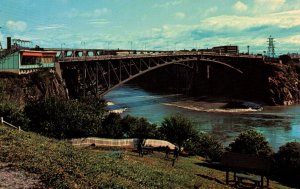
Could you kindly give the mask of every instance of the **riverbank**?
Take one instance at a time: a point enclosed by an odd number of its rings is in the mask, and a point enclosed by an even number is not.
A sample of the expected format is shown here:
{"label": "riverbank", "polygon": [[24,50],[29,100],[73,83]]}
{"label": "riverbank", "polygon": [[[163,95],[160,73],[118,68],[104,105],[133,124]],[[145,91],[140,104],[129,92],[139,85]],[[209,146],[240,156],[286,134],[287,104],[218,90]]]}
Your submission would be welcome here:
{"label": "riverbank", "polygon": [[[140,157],[136,152],[122,150],[122,156],[116,156],[114,152],[110,153],[98,151],[91,147],[85,149],[75,147],[66,142],[47,138],[34,133],[16,131],[0,127],[0,155],[1,159],[0,164],[10,164],[13,170],[18,170],[27,172],[36,176],[29,178],[40,179],[44,183],[37,183],[33,186],[29,188],[60,188],[127,188],[213,188],[217,189],[230,188],[233,186],[225,184],[225,172],[221,170],[213,168],[202,158],[197,156],[191,157],[180,157],[172,167],[172,159],[166,159],[164,153],[157,152]],[[0,184],[0,188],[6,186],[11,186],[11,188],[25,188],[23,184],[19,183],[11,183],[12,177],[5,177]],[[271,188],[289,188],[273,180],[269,182]],[[22,177],[24,181],[29,177]],[[5,181],[6,185],[2,185]]]}
{"label": "riverbank", "polygon": [[199,98],[185,98],[169,103],[161,103],[164,105],[168,106],[172,106],[189,110],[204,112],[214,112],[231,113],[252,112],[262,111],[263,109],[262,105],[252,102],[234,99],[222,98],[205,97],[201,97]]}

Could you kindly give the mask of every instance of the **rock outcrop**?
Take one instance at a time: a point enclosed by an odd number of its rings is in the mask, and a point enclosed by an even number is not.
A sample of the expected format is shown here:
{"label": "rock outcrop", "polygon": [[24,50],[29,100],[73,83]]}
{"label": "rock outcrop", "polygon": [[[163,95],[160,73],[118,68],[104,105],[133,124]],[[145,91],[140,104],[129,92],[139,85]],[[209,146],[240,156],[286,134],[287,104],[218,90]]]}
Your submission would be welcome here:
{"label": "rock outcrop", "polygon": [[56,73],[48,71],[40,71],[42,72],[37,72],[25,75],[6,74],[2,73],[0,75],[0,101],[9,101],[14,102],[22,106],[27,102],[41,100],[47,98],[51,96],[58,96],[64,98],[68,98],[67,91],[63,83]]}
{"label": "rock outcrop", "polygon": [[268,104],[277,105],[290,105],[295,104],[300,102],[300,92],[299,73],[297,73],[297,69],[296,67],[292,65],[276,64],[268,64],[268,69],[270,69],[268,77],[268,86],[266,86],[268,100]]}

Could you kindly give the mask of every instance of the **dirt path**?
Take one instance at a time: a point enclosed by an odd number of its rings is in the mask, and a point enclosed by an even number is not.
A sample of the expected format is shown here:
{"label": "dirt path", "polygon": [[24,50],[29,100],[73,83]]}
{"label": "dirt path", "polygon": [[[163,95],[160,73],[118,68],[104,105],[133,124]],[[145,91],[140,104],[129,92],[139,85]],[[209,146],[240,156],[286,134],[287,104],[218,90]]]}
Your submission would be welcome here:
{"label": "dirt path", "polygon": [[44,185],[39,178],[38,174],[29,173],[23,170],[18,169],[11,164],[7,163],[0,162],[0,189],[42,189],[49,188]]}

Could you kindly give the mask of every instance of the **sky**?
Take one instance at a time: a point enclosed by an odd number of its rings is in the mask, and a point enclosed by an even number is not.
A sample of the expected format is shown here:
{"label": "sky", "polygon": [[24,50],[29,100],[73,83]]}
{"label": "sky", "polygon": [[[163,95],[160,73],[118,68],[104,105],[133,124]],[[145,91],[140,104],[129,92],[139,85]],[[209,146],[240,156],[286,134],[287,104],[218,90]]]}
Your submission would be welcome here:
{"label": "sky", "polygon": [[15,39],[31,40],[33,45],[38,45],[41,47],[72,48],[146,49],[161,50],[200,49],[223,45],[238,45],[241,52],[246,52],[249,44],[251,53],[262,53],[267,50],[267,41],[270,34],[275,40],[275,51],[277,55],[289,52],[300,52],[300,0],[17,0],[0,0],[0,39],[2,46],[6,47],[6,37],[10,36]]}

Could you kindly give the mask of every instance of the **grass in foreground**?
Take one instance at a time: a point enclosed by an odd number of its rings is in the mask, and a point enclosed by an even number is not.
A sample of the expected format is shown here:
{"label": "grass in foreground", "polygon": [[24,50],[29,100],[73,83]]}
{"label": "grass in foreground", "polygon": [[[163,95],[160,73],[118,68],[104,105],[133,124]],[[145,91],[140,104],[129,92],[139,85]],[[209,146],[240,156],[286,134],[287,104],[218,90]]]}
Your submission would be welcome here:
{"label": "grass in foreground", "polygon": [[[215,169],[208,168],[203,160],[197,157],[188,158],[184,157],[180,157],[173,168],[171,160],[166,160],[163,153],[155,152],[142,158],[135,153],[130,151],[125,151],[123,156],[119,157],[114,154],[96,150],[77,148],[72,146],[66,142],[50,139],[33,133],[25,132],[18,133],[17,131],[11,130],[0,126],[0,162],[6,162],[13,163],[16,167],[39,175],[43,183],[54,188],[223,188],[231,188],[225,184],[225,173]],[[274,182],[271,182],[271,188],[287,188]]]}

